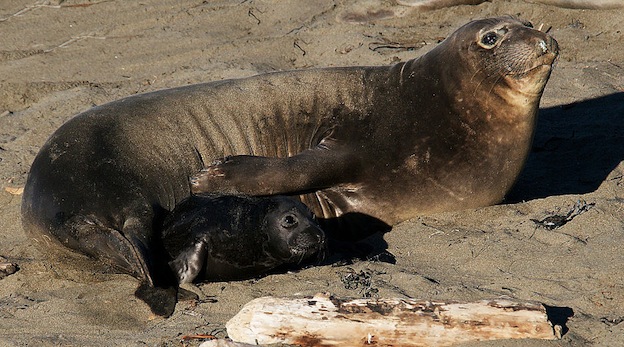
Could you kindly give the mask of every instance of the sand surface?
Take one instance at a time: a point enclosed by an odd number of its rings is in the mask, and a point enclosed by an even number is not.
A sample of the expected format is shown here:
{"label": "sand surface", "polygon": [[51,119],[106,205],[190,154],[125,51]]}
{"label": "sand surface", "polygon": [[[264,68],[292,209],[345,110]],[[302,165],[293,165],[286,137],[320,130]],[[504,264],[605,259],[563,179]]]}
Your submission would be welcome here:
{"label": "sand surface", "polygon": [[[571,313],[563,340],[551,342],[531,340],[479,343],[470,346],[624,346],[624,165],[624,11],[571,10],[516,1],[495,0],[476,6],[464,6],[419,13],[386,1],[272,0],[171,1],[161,0],[125,1],[51,1],[17,0],[0,2],[0,256],[19,265],[19,271],[0,280],[0,345],[15,346],[144,346],[179,346],[183,335],[202,333],[224,335],[223,326],[247,301],[263,295],[297,296],[329,291],[338,296],[406,296],[425,299],[474,300],[505,295],[522,300],[536,300]],[[68,118],[93,106],[136,93],[206,81],[246,76],[270,71],[331,66],[389,64],[420,56],[466,21],[504,14],[518,15],[538,25],[542,22],[559,42],[562,53],[545,92],[533,151],[524,173],[505,204],[473,210],[424,216],[402,223],[383,237],[397,264],[364,260],[345,267],[320,266],[250,281],[202,284],[195,289],[203,296],[199,302],[181,302],[170,319],[155,318],[146,306],[132,295],[138,281],[126,275],[112,275],[65,265],[69,260],[48,261],[29,241],[21,228],[19,187],[23,187],[33,158],[48,136]],[[566,215],[572,210],[568,223],[551,231],[532,222],[554,215]],[[348,290],[341,279],[351,272],[361,276],[363,286]]]}

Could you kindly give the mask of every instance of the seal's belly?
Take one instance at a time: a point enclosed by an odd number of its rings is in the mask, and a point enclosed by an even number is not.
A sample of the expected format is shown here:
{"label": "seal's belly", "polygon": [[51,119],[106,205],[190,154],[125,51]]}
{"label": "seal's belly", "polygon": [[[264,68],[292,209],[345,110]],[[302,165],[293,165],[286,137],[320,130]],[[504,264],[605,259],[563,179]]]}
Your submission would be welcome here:
{"label": "seal's belly", "polygon": [[402,204],[395,199],[389,199],[388,196],[372,193],[376,190],[359,184],[343,185],[318,191],[317,192],[301,196],[302,201],[307,204],[317,217],[327,219],[337,218],[350,214],[366,215],[390,225],[399,221],[396,211],[400,211]]}
{"label": "seal's belly", "polygon": [[404,173],[393,175],[379,175],[376,180],[354,184],[345,184],[302,196],[302,199],[313,211],[320,218],[334,218],[356,213],[372,217],[390,225],[421,215],[449,211],[453,211],[494,204],[501,201],[507,189],[507,185],[500,182],[481,182],[468,175],[463,179],[455,177],[439,177]]}

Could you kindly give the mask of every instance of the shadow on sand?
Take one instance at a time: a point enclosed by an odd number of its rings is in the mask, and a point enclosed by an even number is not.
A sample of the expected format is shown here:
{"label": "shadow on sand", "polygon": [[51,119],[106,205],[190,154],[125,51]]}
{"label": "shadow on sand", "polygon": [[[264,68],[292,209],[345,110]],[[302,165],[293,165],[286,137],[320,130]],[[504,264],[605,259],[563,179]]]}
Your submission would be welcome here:
{"label": "shadow on sand", "polygon": [[525,167],[514,187],[505,199],[504,203],[513,203],[556,195],[575,194],[583,194],[595,191],[608,175],[624,158],[624,93],[617,93],[598,98],[542,109],[540,111],[533,147]]}

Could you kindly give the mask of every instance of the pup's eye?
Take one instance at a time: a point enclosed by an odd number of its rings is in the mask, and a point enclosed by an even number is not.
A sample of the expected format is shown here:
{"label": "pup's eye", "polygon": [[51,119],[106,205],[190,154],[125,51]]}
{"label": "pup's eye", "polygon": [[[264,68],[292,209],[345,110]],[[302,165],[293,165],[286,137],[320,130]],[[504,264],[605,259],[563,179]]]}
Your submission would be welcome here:
{"label": "pup's eye", "polygon": [[285,228],[290,229],[296,227],[298,224],[298,220],[296,216],[289,214],[285,216],[284,216],[281,221],[281,226]]}
{"label": "pup's eye", "polygon": [[497,33],[493,32],[488,32],[481,38],[481,43],[485,46],[487,47],[491,47],[497,43],[499,37]]}

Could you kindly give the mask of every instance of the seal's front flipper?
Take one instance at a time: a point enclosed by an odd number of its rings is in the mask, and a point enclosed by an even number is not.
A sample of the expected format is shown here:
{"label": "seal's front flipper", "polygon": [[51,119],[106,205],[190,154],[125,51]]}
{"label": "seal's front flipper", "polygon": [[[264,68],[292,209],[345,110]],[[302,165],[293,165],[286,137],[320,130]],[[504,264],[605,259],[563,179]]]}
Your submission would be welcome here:
{"label": "seal's front flipper", "polygon": [[199,275],[205,264],[208,251],[206,242],[200,241],[195,244],[195,245],[184,250],[173,260],[169,262],[169,265],[177,277],[178,283],[192,283],[195,278]]}
{"label": "seal's front flipper", "polygon": [[192,193],[214,193],[258,195],[295,194],[317,190],[348,182],[357,175],[361,167],[360,160],[355,156],[345,151],[321,149],[309,149],[289,158],[274,158],[242,155],[228,157],[221,161],[204,169],[190,180]]}
{"label": "seal's front flipper", "polygon": [[135,292],[135,296],[146,303],[154,314],[167,318],[173,314],[177,301],[177,286],[173,286],[164,288],[155,287],[146,282],[142,282]]}

